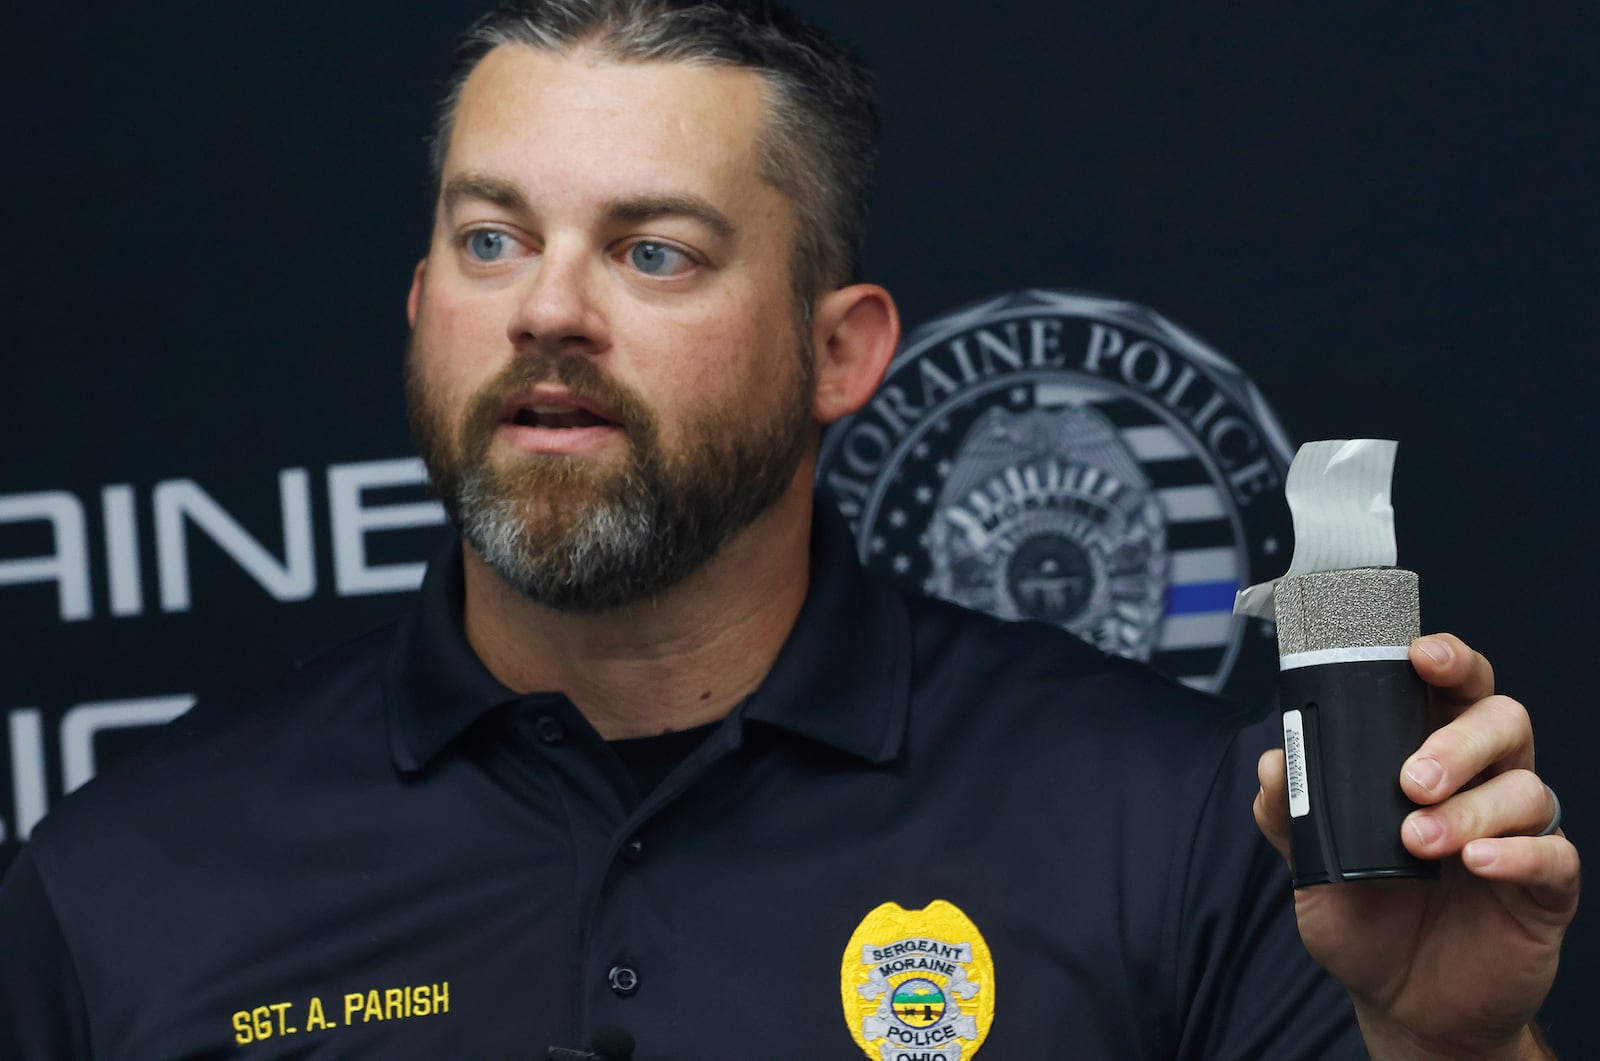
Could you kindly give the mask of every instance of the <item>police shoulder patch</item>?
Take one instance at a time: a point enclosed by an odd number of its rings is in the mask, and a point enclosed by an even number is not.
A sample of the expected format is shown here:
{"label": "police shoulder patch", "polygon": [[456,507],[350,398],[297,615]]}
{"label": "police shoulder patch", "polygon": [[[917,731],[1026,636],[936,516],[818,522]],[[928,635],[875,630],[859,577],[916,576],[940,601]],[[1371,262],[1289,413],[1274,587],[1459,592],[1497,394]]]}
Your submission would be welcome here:
{"label": "police shoulder patch", "polygon": [[966,1061],[976,1054],[989,1033],[995,1011],[995,978],[992,956],[975,923],[961,910],[945,900],[936,900],[923,909],[909,911],[892,902],[879,905],[862,920],[847,944],[841,964],[841,994],[845,1020],[856,1043],[874,1061]]}

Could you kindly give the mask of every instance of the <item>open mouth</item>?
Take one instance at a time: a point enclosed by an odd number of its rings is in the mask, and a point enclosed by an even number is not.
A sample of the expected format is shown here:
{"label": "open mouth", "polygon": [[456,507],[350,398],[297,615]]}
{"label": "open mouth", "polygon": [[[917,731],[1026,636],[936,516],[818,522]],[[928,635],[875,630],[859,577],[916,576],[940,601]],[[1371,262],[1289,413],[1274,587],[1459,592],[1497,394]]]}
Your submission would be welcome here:
{"label": "open mouth", "polygon": [[616,426],[614,422],[584,408],[523,406],[516,409],[511,419],[512,424],[526,427],[552,429],[569,429],[591,427],[607,427]]}
{"label": "open mouth", "polygon": [[579,430],[589,428],[619,428],[623,425],[615,412],[597,401],[575,395],[562,388],[543,385],[521,393],[506,404],[501,421],[512,426],[550,430]]}

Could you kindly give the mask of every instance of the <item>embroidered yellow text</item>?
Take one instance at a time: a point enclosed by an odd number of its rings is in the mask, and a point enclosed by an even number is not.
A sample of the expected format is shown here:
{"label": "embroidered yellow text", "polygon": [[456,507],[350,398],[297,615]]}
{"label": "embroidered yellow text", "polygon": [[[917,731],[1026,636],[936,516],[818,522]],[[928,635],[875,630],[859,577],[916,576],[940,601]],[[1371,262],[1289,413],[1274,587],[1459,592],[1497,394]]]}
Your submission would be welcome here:
{"label": "embroidered yellow text", "polygon": [[370,989],[345,993],[340,1001],[325,1006],[321,996],[314,996],[302,1005],[288,1001],[267,1003],[233,1013],[232,1020],[235,1042],[242,1046],[275,1038],[366,1023],[445,1014],[449,1012],[449,982]]}

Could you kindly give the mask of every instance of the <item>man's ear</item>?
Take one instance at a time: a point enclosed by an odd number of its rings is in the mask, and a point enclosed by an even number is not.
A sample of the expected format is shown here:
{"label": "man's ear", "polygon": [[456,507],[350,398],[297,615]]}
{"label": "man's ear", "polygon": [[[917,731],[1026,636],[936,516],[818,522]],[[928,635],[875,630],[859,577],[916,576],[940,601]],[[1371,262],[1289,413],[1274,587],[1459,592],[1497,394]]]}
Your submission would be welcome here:
{"label": "man's ear", "polygon": [[407,297],[406,308],[408,322],[411,327],[415,328],[417,315],[424,282],[427,264],[427,259],[423,258],[415,265],[411,286]]}
{"label": "man's ear", "polygon": [[858,284],[830,292],[817,299],[813,314],[813,346],[816,363],[816,392],[812,411],[819,423],[830,424],[860,409],[869,400],[884,375],[898,343],[900,327],[897,309],[890,294],[878,285]]}

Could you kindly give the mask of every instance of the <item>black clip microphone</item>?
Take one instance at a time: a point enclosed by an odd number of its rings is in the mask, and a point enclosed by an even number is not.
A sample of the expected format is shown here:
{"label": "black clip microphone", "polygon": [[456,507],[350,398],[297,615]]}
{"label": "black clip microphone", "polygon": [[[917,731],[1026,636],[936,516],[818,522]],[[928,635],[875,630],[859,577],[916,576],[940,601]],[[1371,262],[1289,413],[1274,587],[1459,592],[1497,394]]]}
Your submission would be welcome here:
{"label": "black clip microphone", "polygon": [[582,1050],[552,1046],[547,1049],[546,1061],[633,1061],[634,1037],[623,1028],[607,1025],[596,1030],[589,1050]]}

